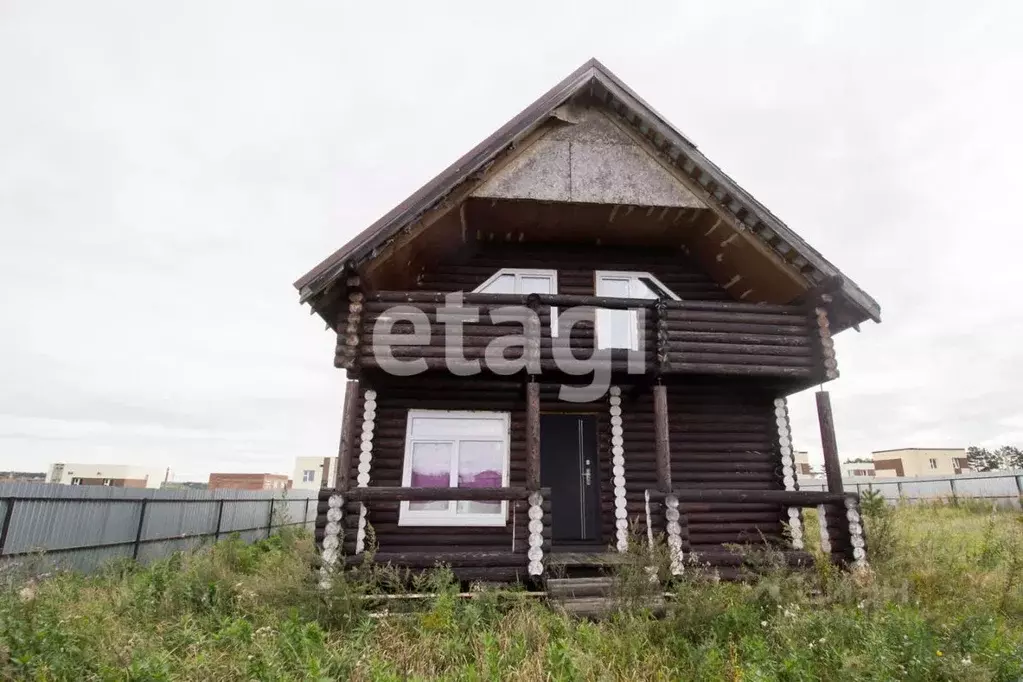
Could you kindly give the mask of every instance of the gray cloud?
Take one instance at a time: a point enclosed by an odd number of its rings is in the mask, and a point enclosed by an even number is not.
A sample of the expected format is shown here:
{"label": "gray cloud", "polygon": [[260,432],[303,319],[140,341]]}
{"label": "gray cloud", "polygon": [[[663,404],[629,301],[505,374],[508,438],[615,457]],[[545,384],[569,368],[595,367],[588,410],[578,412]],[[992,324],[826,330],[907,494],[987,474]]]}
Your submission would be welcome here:
{"label": "gray cloud", "polygon": [[[623,11],[622,3],[517,4],[514,12],[474,3],[396,8],[312,2],[178,3],[22,1],[5,2],[0,19],[0,260],[0,467],[43,468],[56,459],[141,460],[194,477],[216,469],[289,470],[294,455],[327,455],[336,448],[343,377],[331,367],[332,338],[298,306],[290,282],[497,127],[584,60],[596,55],[700,145],[701,149],[882,302],[886,323],[841,335],[837,343],[842,378],[831,386],[843,455],[902,445],[1023,442],[1020,354],[1020,221],[1011,200],[1020,187],[1023,137],[1017,124],[1023,56],[1013,31],[1023,17],[1010,3],[865,3],[839,8],[815,2],[718,4],[665,2]],[[811,392],[792,399],[796,445],[819,450]]]}

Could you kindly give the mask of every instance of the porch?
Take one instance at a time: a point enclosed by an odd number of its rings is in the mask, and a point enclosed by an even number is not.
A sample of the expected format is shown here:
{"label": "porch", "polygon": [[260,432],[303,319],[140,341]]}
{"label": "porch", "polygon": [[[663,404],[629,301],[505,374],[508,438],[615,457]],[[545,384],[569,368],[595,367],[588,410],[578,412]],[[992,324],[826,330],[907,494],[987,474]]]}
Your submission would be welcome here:
{"label": "porch", "polygon": [[[521,488],[444,488],[366,487],[345,491],[321,489],[319,505],[320,516],[327,522],[315,532],[323,547],[322,559],[325,566],[354,567],[367,560],[412,570],[425,570],[441,565],[449,566],[460,581],[521,582],[537,586],[552,576],[598,574],[638,560],[643,553],[627,553],[625,548],[584,551],[574,547],[562,552],[552,541],[552,519],[549,488],[532,491]],[[688,530],[691,520],[700,518],[708,504],[749,503],[772,505],[789,519],[789,538],[786,546],[750,544],[750,550],[769,549],[792,567],[811,566],[815,558],[804,549],[802,509],[815,508],[820,518],[820,549],[836,563],[849,566],[865,564],[866,551],[857,495],[843,493],[766,490],[713,490],[678,488],[667,493],[648,489],[644,524],[648,546],[665,538],[673,574],[680,575],[687,570],[714,570],[723,579],[741,578],[745,552],[725,547],[715,550],[692,551]],[[365,502],[440,501],[523,502],[528,520],[521,532],[514,532],[507,551],[473,551],[466,549],[427,549],[404,551],[383,547],[342,557],[341,522],[344,513],[359,515]],[[518,510],[512,509],[514,524]]]}

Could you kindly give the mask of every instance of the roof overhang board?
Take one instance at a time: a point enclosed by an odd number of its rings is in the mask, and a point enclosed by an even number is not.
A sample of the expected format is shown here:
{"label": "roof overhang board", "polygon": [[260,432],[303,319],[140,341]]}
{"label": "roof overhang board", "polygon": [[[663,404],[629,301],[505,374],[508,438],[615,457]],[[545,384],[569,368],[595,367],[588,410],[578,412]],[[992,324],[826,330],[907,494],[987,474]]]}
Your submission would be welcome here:
{"label": "roof overhang board", "polygon": [[835,276],[843,277],[842,293],[869,319],[880,322],[880,309],[877,302],[851,281],[841,275],[840,271],[701,153],[694,145],[615,76],[605,69],[598,69],[593,76],[598,85],[590,91],[598,98],[602,99],[684,171],[713,193],[718,204],[733,214],[740,224],[744,225],[776,251],[795,262],[796,258],[805,263],[801,269],[810,281],[816,283]]}

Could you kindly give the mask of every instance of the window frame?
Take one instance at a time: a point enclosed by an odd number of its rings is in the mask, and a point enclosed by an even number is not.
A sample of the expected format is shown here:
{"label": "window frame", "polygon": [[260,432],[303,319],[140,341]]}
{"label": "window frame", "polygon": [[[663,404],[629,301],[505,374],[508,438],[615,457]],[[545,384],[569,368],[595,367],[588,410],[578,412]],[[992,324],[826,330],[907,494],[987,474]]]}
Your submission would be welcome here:
{"label": "window frame", "polygon": [[[407,413],[405,441],[402,470],[402,487],[411,487],[412,467],[412,451],[415,443],[456,443],[462,440],[481,440],[482,436],[462,435],[424,437],[417,440],[412,437],[414,418],[462,420],[475,419],[501,422],[501,441],[504,453],[501,487],[509,487],[511,450],[510,411],[462,411],[419,409],[409,409]],[[501,501],[501,513],[457,513],[457,502],[448,501],[448,510],[414,510],[409,508],[409,500],[400,501],[398,526],[442,527],[506,527],[508,514],[508,501]],[[452,468],[448,474],[457,476],[459,449],[456,445],[452,453]]]}
{"label": "window frame", "polygon": [[[521,277],[549,277],[552,284],[552,291],[550,295],[555,295],[559,294],[558,283],[558,271],[553,269],[519,268],[510,267],[500,269],[474,289],[472,293],[485,293],[480,290],[495,282],[499,277],[512,274],[515,278],[515,288],[518,289],[518,284]],[[551,337],[558,337],[557,317],[558,309],[555,305],[550,307],[551,326]],[[517,293],[514,295],[530,295]]]}
{"label": "window frame", "polygon": [[302,471],[303,475],[302,480],[303,483],[311,482],[315,482],[316,478],[315,469],[303,469]]}
{"label": "window frame", "polygon": [[[602,279],[630,279],[630,289],[633,280],[637,281],[643,278],[650,279],[674,300],[678,301],[682,299],[654,275],[650,272],[640,271],[598,270],[594,272],[594,294],[600,297],[600,284]],[[618,349],[622,347],[605,346],[601,340],[601,332],[602,320],[609,320],[606,313],[619,312],[606,309],[598,309],[595,318],[595,340],[597,349]],[[639,343],[638,316],[636,310],[628,310],[632,323],[630,329],[628,350],[637,351]]]}

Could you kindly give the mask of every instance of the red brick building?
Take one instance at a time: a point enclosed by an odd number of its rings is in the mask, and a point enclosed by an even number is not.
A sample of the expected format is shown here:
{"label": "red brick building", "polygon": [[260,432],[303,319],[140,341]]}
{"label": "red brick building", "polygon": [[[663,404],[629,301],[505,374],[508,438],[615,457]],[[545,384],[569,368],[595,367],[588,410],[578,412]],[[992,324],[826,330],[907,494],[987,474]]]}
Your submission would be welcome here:
{"label": "red brick building", "polygon": [[291,488],[291,481],[286,475],[265,473],[210,473],[208,484],[209,489],[222,488],[248,490],[282,490]]}

